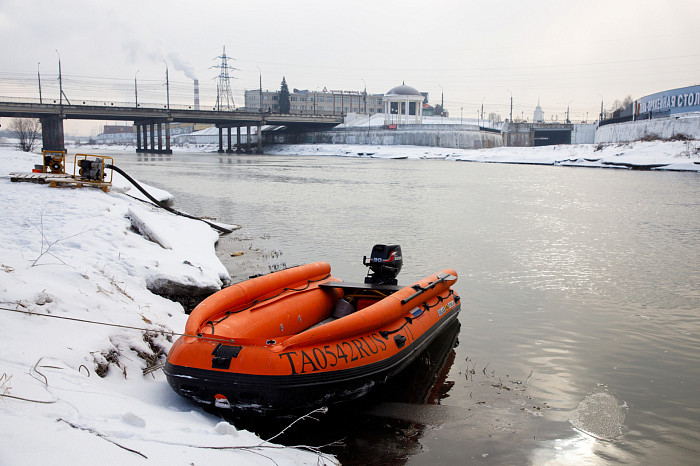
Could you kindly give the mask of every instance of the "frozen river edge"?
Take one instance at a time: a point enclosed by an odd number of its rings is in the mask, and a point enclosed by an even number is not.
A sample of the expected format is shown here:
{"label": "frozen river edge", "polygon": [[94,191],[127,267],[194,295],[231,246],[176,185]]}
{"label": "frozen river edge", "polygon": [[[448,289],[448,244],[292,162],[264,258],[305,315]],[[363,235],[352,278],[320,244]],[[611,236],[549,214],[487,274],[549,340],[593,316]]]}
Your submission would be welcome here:
{"label": "frozen river edge", "polygon": [[503,147],[487,149],[459,149],[418,146],[387,146],[371,145],[315,144],[275,145],[264,148],[266,154],[275,155],[325,155],[351,157],[364,157],[394,159],[438,159],[473,162],[547,165],[577,167],[630,169],[685,171],[700,171],[700,141],[662,141],[640,141],[629,143],[565,145],[531,147]]}
{"label": "frozen river edge", "polygon": [[[280,144],[264,146],[264,154],[269,155],[302,156],[332,156],[389,159],[421,159],[489,163],[498,163],[598,168],[632,169],[660,171],[683,171],[696,172],[700,171],[700,141],[696,140],[683,141],[652,140],[621,143],[557,145],[534,147],[502,147],[486,149],[461,149],[423,146],[339,144]],[[69,149],[83,152],[91,150],[122,151],[135,151],[135,145],[89,145]],[[214,144],[187,144],[173,148],[174,152],[218,152],[218,146]],[[235,157],[235,153],[221,153],[222,156]]]}

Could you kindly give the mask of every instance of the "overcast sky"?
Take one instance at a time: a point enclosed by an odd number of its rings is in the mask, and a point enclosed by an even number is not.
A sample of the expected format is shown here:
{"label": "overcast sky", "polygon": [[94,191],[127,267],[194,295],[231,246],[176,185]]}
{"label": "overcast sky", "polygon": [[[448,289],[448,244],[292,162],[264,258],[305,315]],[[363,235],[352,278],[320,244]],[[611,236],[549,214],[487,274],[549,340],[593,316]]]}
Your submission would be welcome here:
{"label": "overcast sky", "polygon": [[0,96],[38,97],[38,73],[41,77],[43,97],[58,98],[58,56],[61,60],[64,92],[71,100],[134,100],[135,77],[141,102],[165,102],[165,59],[168,63],[172,103],[192,103],[191,81],[184,70],[200,79],[203,106],[215,104],[217,67],[224,45],[234,68],[232,85],[236,105],[243,106],[243,90],[258,88],[261,76],[263,89],[278,90],[284,75],[290,88],[352,90],[382,93],[403,82],[429,94],[432,105],[443,99],[452,116],[475,117],[483,102],[485,113],[495,112],[507,118],[512,93],[515,114],[531,118],[539,99],[547,120],[556,114],[563,116],[570,105],[572,119],[596,119],[602,100],[607,108],[612,101],[700,83],[700,1],[696,0],[549,0],[485,1],[455,0],[305,1],[271,0],[188,1],[0,0]]}

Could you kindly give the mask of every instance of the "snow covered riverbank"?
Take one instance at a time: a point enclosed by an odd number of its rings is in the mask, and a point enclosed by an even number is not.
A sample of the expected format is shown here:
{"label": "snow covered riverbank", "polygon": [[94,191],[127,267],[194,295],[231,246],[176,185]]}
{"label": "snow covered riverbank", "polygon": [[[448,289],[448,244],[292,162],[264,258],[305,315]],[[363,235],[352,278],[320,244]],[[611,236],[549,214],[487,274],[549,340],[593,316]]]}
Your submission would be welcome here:
{"label": "snow covered riverbank", "polygon": [[278,145],[265,147],[265,154],[290,155],[305,155],[314,154],[352,157],[438,159],[475,162],[528,164],[607,168],[628,168],[687,171],[700,171],[700,141],[640,141],[632,143],[591,145],[593,144],[530,147],[503,147],[488,149],[457,149],[417,146],[375,146],[371,145],[319,144]]}
{"label": "snow covered riverbank", "polygon": [[[502,147],[486,149],[462,149],[420,146],[390,145],[330,144],[285,144],[265,146],[263,151],[268,155],[318,155],[399,159],[443,159],[447,160],[492,163],[530,164],[600,168],[614,168],[686,171],[700,171],[700,140],[682,141],[666,141],[658,140],[624,143],[560,145],[535,147]],[[174,152],[216,152],[219,147],[215,144],[173,146]],[[113,151],[118,150],[131,151],[136,149],[132,146],[80,146],[80,152],[92,149]]]}
{"label": "snow covered riverbank", "polygon": [[[266,443],[252,433],[239,430],[178,397],[169,387],[159,366],[172,343],[170,337],[158,331],[181,332],[187,319],[182,306],[148,291],[161,280],[218,290],[230,277],[213,250],[218,235],[206,224],[157,210],[126,195],[137,195],[116,173],[114,189],[108,194],[96,189],[50,188],[46,185],[10,182],[9,172],[29,172],[40,156],[0,148],[0,188],[4,217],[0,232],[0,336],[0,464],[47,464],[57,462],[75,464],[131,464],[141,461],[159,464],[334,464],[334,458]],[[168,193],[148,188],[164,199]]]}

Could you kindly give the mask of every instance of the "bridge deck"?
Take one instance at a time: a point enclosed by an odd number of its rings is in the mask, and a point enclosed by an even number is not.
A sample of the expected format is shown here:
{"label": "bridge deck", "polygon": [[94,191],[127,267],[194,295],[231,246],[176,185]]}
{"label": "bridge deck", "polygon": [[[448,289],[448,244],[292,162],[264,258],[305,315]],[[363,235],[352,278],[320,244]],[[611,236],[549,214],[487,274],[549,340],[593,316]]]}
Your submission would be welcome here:
{"label": "bridge deck", "polygon": [[[29,118],[41,118],[43,147],[47,150],[64,150],[63,119],[111,120],[132,121],[137,128],[137,151],[141,151],[141,134],[143,134],[143,146],[148,151],[149,141],[146,137],[146,127],[150,124],[150,149],[162,153],[170,153],[170,123],[199,123],[216,125],[219,129],[219,151],[223,153],[223,128],[228,128],[229,151],[231,149],[230,128],[247,127],[249,135],[251,126],[257,126],[261,135],[263,125],[283,126],[291,133],[301,133],[331,128],[343,122],[343,116],[284,114],[276,114],[235,110],[229,111],[182,109],[175,108],[133,107],[116,106],[112,103],[107,103],[103,106],[96,105],[71,105],[0,101],[0,117]],[[165,150],[162,146],[161,124],[165,124]],[[258,137],[258,152],[262,153],[263,137]],[[155,134],[158,134],[158,149],[156,150]]]}
{"label": "bridge deck", "polygon": [[86,119],[105,120],[169,122],[196,123],[207,123],[219,126],[239,126],[274,125],[324,127],[331,127],[342,123],[342,116],[324,115],[277,114],[236,110],[232,111],[200,110],[171,108],[133,107],[106,105],[69,105],[10,102],[0,102],[0,116],[28,118],[57,117],[63,119]]}

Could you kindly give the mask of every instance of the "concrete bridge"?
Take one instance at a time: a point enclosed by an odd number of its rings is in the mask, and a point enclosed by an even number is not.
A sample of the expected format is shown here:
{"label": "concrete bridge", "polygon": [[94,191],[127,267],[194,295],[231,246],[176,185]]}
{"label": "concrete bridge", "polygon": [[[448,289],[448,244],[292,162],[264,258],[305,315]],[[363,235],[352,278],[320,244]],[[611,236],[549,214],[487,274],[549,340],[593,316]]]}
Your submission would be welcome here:
{"label": "concrete bridge", "polygon": [[[279,114],[239,111],[196,110],[189,108],[173,108],[125,107],[106,102],[102,105],[74,105],[13,102],[0,102],[0,117],[37,118],[41,121],[43,145],[44,150],[64,150],[63,119],[112,120],[133,121],[137,131],[137,152],[152,152],[171,153],[170,144],[170,124],[174,122],[215,124],[219,129],[219,151],[224,152],[223,133],[227,132],[227,152],[233,152],[231,130],[236,127],[237,137],[237,152],[242,151],[241,140],[241,127],[247,129],[249,151],[251,127],[257,127],[258,135],[262,135],[262,125],[286,126],[288,132],[299,133],[329,129],[341,123],[343,116]],[[262,153],[262,137],[258,137],[258,153]]]}

